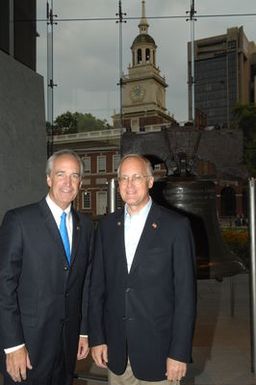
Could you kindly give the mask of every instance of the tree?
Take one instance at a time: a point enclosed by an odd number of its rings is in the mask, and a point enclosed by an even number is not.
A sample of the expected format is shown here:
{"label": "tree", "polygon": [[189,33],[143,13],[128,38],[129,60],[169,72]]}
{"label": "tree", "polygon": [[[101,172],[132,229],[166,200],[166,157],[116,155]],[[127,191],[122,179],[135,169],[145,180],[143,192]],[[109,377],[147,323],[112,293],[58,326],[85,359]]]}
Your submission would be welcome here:
{"label": "tree", "polygon": [[253,104],[249,104],[243,105],[239,104],[235,107],[234,111],[237,121],[239,128],[243,129],[244,139],[244,161],[247,167],[250,174],[256,175],[256,106]]}
{"label": "tree", "polygon": [[60,133],[74,133],[78,132],[78,125],[79,113],[75,112],[76,113],[72,113],[68,111],[56,117],[55,121],[54,122],[54,131],[60,131]]}
{"label": "tree", "polygon": [[80,114],[78,125],[78,132],[88,131],[92,131],[109,129],[110,127],[110,125],[108,124],[106,119],[102,120],[95,117],[91,114],[90,113],[86,113],[84,114]]}
{"label": "tree", "polygon": [[82,132],[90,131],[103,130],[111,128],[106,119],[102,120],[97,118],[92,115],[93,114],[87,113],[80,113],[78,112],[72,113],[68,111],[55,118],[54,124],[54,132],[57,134],[71,133]]}

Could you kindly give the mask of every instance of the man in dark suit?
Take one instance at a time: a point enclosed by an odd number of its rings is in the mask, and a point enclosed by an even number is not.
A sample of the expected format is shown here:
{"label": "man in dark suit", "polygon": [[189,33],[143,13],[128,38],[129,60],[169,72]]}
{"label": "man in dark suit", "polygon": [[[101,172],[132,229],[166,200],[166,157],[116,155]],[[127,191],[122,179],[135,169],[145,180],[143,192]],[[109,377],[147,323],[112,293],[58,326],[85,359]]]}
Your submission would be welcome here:
{"label": "man in dark suit", "polygon": [[[46,171],[49,194],[39,202],[11,210],[5,215],[0,232],[0,362],[5,384],[13,384],[17,382],[32,385],[71,385],[76,358],[81,359],[88,355],[87,322],[87,311],[88,279],[90,270],[93,227],[91,220],[87,216],[76,212],[71,205],[79,190],[83,171],[83,163],[77,154],[69,150],[63,150],[53,154],[48,160]],[[59,229],[59,225],[65,234],[63,239]]]}
{"label": "man in dark suit", "polygon": [[156,205],[148,195],[154,181],[150,162],[138,155],[130,154],[122,159],[118,171],[118,176],[120,193],[125,205],[124,209],[108,215],[98,225],[95,256],[92,273],[89,301],[89,343],[92,348],[92,355],[98,367],[108,367],[110,385],[136,385],[149,383],[166,384],[175,381],[179,382],[186,373],[187,365],[191,360],[192,339],[195,319],[196,297],[195,261],[193,240],[188,219],[174,212]]}

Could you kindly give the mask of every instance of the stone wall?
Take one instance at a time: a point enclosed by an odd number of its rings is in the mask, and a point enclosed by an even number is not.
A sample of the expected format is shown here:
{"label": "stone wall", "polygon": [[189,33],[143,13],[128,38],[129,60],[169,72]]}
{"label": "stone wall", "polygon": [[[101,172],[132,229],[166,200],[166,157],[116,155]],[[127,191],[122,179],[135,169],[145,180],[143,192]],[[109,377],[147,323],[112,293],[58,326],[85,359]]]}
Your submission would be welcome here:
{"label": "stone wall", "polygon": [[44,97],[43,78],[27,67],[0,50],[0,222],[7,209],[26,204],[40,199],[46,193],[46,187],[44,169],[47,155],[46,146],[45,114],[44,109]]}

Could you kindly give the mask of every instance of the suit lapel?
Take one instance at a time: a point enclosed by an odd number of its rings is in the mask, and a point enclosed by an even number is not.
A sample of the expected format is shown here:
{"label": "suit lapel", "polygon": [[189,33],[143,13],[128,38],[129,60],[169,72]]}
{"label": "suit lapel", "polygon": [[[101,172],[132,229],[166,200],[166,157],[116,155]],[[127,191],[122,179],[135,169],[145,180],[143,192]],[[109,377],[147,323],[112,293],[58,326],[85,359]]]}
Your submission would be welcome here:
{"label": "suit lapel", "polygon": [[71,213],[72,214],[73,226],[72,244],[71,253],[71,264],[73,263],[76,256],[79,243],[80,233],[80,222],[79,217],[76,211],[72,208]]}
{"label": "suit lapel", "polygon": [[54,244],[50,247],[54,247],[62,259],[64,258],[66,261],[66,255],[65,251],[59,231],[57,225],[49,207],[47,204],[45,199],[44,199],[39,202],[39,206],[43,220],[48,231],[49,235],[49,239],[52,239],[52,243]]}
{"label": "suit lapel", "polygon": [[134,272],[139,263],[140,263],[141,257],[146,251],[149,247],[150,244],[154,243],[154,238],[159,230],[159,210],[158,212],[157,207],[153,202],[145,223],[145,225],[140,238],[134,257],[130,271],[130,274]]}
{"label": "suit lapel", "polygon": [[115,240],[116,238],[116,247],[119,252],[120,252],[122,259],[124,268],[126,273],[128,273],[127,266],[126,254],[125,249],[124,230],[124,209],[117,211],[116,220],[116,225],[115,229],[116,233]]}

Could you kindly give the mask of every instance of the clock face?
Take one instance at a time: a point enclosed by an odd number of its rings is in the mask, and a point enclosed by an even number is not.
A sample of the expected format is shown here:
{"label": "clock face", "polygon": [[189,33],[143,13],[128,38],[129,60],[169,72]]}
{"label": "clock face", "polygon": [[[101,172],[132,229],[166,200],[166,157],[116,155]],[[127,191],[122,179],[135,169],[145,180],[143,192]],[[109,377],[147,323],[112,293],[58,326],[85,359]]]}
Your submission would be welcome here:
{"label": "clock face", "polygon": [[145,95],[145,90],[142,86],[138,84],[138,85],[133,86],[132,90],[131,88],[130,97],[131,95],[132,100],[137,101],[142,101]]}

